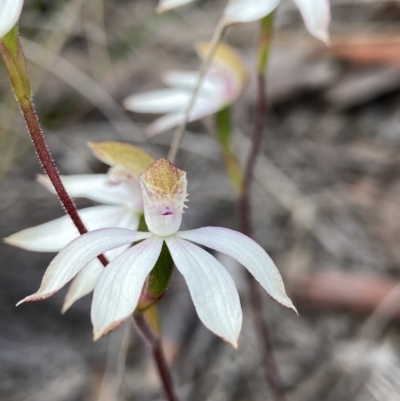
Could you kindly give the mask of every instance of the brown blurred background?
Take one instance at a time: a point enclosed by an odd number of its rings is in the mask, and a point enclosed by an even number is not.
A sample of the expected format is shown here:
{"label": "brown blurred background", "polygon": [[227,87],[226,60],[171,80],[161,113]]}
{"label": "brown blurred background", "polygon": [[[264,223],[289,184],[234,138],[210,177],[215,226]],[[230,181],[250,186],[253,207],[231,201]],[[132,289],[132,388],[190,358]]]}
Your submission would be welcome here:
{"label": "brown blurred background", "polygon": [[[282,0],[277,16],[275,42],[268,83],[269,103],[267,126],[254,189],[255,237],[274,258],[300,311],[300,318],[265,298],[265,309],[283,382],[290,401],[400,400],[400,285],[400,109],[400,1],[381,0],[332,0],[332,46],[327,48],[307,34],[294,1]],[[209,39],[225,2],[218,0],[199,1],[163,15],[154,15],[155,0],[27,0],[20,25],[35,93],[36,104],[51,150],[63,175],[105,171],[105,166],[95,160],[86,146],[87,141],[124,140],[146,148],[158,157],[166,155],[172,132],[147,141],[141,130],[153,117],[125,113],[120,103],[128,94],[161,87],[160,74],[169,68],[196,69],[199,64],[192,43]],[[65,290],[45,301],[14,308],[17,301],[36,290],[52,254],[27,252],[0,243],[0,401],[109,401],[162,399],[158,379],[146,349],[129,322],[96,344],[91,341],[90,296],[80,301],[63,317],[60,312]],[[233,274],[241,292],[245,318],[238,352],[210,333],[199,322],[182,278],[176,273],[172,287],[161,303],[165,346],[182,399],[226,401],[271,400],[263,375],[248,303],[243,268],[218,254]],[[41,171],[16,106],[2,63],[0,63],[0,237],[5,237],[21,229],[45,222],[62,214],[58,201],[34,180]],[[224,173],[211,118],[189,125],[177,163],[188,172],[190,200],[184,223],[188,229],[206,225],[238,226],[235,195]],[[245,159],[252,127],[255,92],[254,78],[235,108],[235,141],[240,159]],[[257,23],[230,28],[226,38],[243,56],[249,67],[254,69]],[[78,201],[79,207],[90,203]]]}

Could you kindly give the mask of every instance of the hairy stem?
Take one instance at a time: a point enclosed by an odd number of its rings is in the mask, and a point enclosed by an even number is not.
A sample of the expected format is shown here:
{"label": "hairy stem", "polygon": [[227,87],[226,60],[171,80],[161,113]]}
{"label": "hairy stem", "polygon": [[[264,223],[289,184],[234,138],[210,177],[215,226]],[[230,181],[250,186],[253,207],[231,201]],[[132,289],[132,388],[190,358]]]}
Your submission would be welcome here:
{"label": "hairy stem", "polygon": [[[87,233],[88,231],[82,220],[72,199],[69,195],[60,177],[59,173],[51,156],[49,149],[47,145],[36,114],[34,109],[33,102],[31,102],[27,105],[20,105],[21,111],[23,115],[36,152],[41,164],[52,183],[59,198],[65,210],[81,235]],[[108,262],[104,255],[100,255],[98,258],[103,265],[106,266]]]}
{"label": "hairy stem", "polygon": [[[69,195],[62,181],[44,137],[34,106],[33,102],[29,77],[27,71],[25,58],[19,38],[18,27],[14,27],[12,31],[0,40],[0,53],[2,54],[16,99],[24,118],[31,138],[39,160],[53,185],[62,205],[81,235],[87,233],[88,231],[79,215],[78,211],[72,199]],[[161,340],[156,336],[148,325],[141,314],[135,316],[135,320],[141,333],[151,347],[160,375],[163,384],[169,401],[179,401],[175,395],[171,376],[161,346]],[[97,257],[104,267],[108,264],[107,258],[102,254]]]}
{"label": "hairy stem", "polygon": [[175,391],[172,376],[167,363],[166,358],[163,351],[161,341],[159,337],[155,334],[153,330],[147,322],[143,314],[141,313],[139,314],[134,314],[134,319],[139,332],[148,346],[152,352],[154,360],[155,360],[159,375],[163,384],[164,390],[168,401],[180,401]]}
{"label": "hairy stem", "polygon": [[[267,107],[266,82],[266,68],[267,68],[272,35],[273,18],[273,14],[270,14],[261,21],[261,30],[259,44],[257,72],[258,78],[256,107],[254,119],[254,126],[251,147],[245,167],[244,176],[239,201],[240,224],[242,232],[251,238],[253,231],[251,221],[251,190],[257,158],[260,151],[265,120],[265,115]],[[264,318],[262,296],[259,287],[253,277],[248,272],[247,277],[249,292],[249,300],[253,313],[254,323],[256,330],[263,357],[263,366],[266,379],[276,401],[285,401],[285,393],[280,378],[276,361],[274,356],[270,333],[267,323]]]}
{"label": "hairy stem", "polygon": [[[81,235],[87,233],[88,231],[79,215],[78,211],[72,199],[69,195],[61,179],[44,137],[35,109],[31,91],[31,87],[24,54],[19,38],[18,27],[14,27],[0,42],[0,51],[3,57],[15,97],[25,121],[28,131],[41,164],[53,185],[62,205]],[[105,256],[101,255],[98,258],[105,267],[108,262]]]}

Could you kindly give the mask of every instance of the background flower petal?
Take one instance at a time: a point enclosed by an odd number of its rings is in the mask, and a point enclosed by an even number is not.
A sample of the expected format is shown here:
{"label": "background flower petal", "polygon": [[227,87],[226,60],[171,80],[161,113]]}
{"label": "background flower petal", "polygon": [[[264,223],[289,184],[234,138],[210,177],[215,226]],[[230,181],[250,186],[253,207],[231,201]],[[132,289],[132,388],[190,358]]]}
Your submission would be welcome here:
{"label": "background flower petal", "polygon": [[221,263],[210,254],[197,246],[187,241],[174,237],[167,237],[166,242],[176,266],[186,280],[195,308],[200,319],[207,328],[230,343],[236,348],[242,324],[242,312],[239,298],[237,290],[233,280]]}
{"label": "background flower petal", "polygon": [[45,273],[39,290],[34,294],[20,301],[17,305],[29,301],[35,301],[47,298],[55,293],[74,277],[81,269],[100,254],[109,250],[117,248],[130,243],[148,238],[152,234],[119,228],[106,228],[87,233],[77,238],[63,249],[53,260],[50,264]]}
{"label": "background flower petal", "polygon": [[[172,70],[167,72],[163,76],[163,81],[166,85],[177,88],[183,89],[187,91],[192,91],[196,87],[199,76],[198,72],[194,71],[188,71]],[[208,74],[203,78],[201,86],[198,93],[198,96],[214,95],[216,88],[215,84],[215,80],[212,74]],[[187,106],[187,102],[183,105],[183,106]]]}
{"label": "background flower petal", "polygon": [[1,0],[0,5],[0,38],[6,35],[14,26],[18,22],[22,9],[24,1],[22,0]]}
{"label": "background flower petal", "polygon": [[160,1],[156,9],[156,12],[161,13],[185,4],[192,2],[194,0],[160,0]]}
{"label": "background flower petal", "polygon": [[327,44],[329,44],[329,34],[328,30],[330,22],[330,7],[329,0],[294,0],[298,7],[302,15],[305,24],[307,29],[312,35],[321,40]]}
{"label": "background flower petal", "polygon": [[161,251],[163,240],[159,237],[152,237],[132,247],[119,256],[108,265],[100,275],[94,291],[91,314],[95,340],[101,337],[120,324],[133,313],[136,307],[146,279],[148,275],[156,263]]}
{"label": "background flower petal", "polygon": [[190,92],[183,89],[175,89],[160,89],[130,96],[124,100],[124,107],[128,110],[141,113],[166,113],[180,110],[186,106],[190,98]]}
{"label": "background flower petal", "polygon": [[[43,224],[20,231],[6,238],[4,241],[12,245],[28,250],[42,252],[58,252],[70,242],[79,236],[79,232],[71,221],[70,216],[64,216]],[[138,228],[139,222],[139,216],[128,208],[123,206],[96,206],[80,210],[79,213],[90,231],[101,228],[112,227],[128,228],[134,230]]]}
{"label": "background flower petal", "polygon": [[281,0],[238,0],[226,8],[225,13],[225,20],[227,25],[231,24],[242,23],[250,22],[258,20],[264,17],[269,14],[277,7]]}
{"label": "background flower petal", "polygon": [[[61,176],[62,180],[67,190],[71,197],[76,198],[82,197],[106,204],[121,204],[132,205],[132,197],[137,197],[137,194],[133,193],[132,187],[124,183],[114,185],[110,181],[110,177],[106,174],[89,174],[87,175],[81,175]],[[37,180],[41,184],[52,193],[55,194],[54,186],[46,175],[38,175]]]}
{"label": "background flower petal", "polygon": [[97,259],[88,263],[76,276],[72,281],[67,292],[62,309],[62,313],[65,313],[76,301],[92,292],[99,277],[104,268],[104,267]]}
{"label": "background flower petal", "polygon": [[[78,300],[92,292],[99,277],[104,268],[104,266],[96,259],[87,264],[76,276],[72,281],[67,292],[62,309],[62,313],[64,313]],[[113,260],[123,252],[128,249],[130,245],[128,245],[106,252],[105,255],[109,261]]]}
{"label": "background flower petal", "polygon": [[[154,136],[166,131],[179,125],[184,121],[185,115],[183,111],[179,111],[181,112],[167,114],[157,119],[146,128],[146,134],[149,136]],[[197,98],[194,106],[193,107],[188,121],[190,122],[194,121],[211,114],[215,113],[222,108],[222,104],[214,100],[202,98]]]}
{"label": "background flower petal", "polygon": [[200,244],[228,255],[240,262],[257,280],[274,300],[296,311],[290,299],[286,294],[282,278],[274,263],[262,247],[250,238],[236,231],[225,228],[217,227],[204,227],[198,229],[176,233],[180,237]]}

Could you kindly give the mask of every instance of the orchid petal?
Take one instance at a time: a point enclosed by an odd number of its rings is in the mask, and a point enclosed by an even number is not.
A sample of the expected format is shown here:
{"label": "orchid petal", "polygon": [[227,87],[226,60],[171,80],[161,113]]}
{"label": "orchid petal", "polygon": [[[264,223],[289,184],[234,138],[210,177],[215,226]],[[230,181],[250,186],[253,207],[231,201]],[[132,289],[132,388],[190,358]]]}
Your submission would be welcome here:
{"label": "orchid petal", "polygon": [[[112,204],[119,204],[132,205],[133,199],[137,198],[138,195],[131,186],[124,183],[118,184],[114,184],[110,182],[110,177],[105,174],[93,174],[89,175],[80,175],[62,176],[62,181],[71,197],[77,198],[81,197],[93,200],[101,203]],[[38,175],[37,180],[41,184],[54,195],[56,193],[50,179],[44,175]]]}
{"label": "orchid petal", "polygon": [[[178,71],[172,70],[165,73],[163,77],[163,82],[167,85],[171,87],[178,88],[188,91],[192,91],[196,87],[199,77],[198,72],[190,71]],[[213,96],[218,88],[216,85],[217,76],[216,78],[214,73],[208,73],[203,79],[200,87],[198,92],[198,96]]]}
{"label": "orchid petal", "polygon": [[[179,112],[177,113],[173,113],[167,114],[157,119],[149,125],[146,129],[146,134],[151,137],[159,134],[166,131],[179,125],[184,121],[185,117],[185,112]],[[216,112],[222,108],[221,103],[214,101],[217,99],[209,100],[197,98],[194,106],[192,109],[188,122],[192,122],[199,119],[212,114]]]}
{"label": "orchid petal", "polygon": [[186,280],[195,308],[200,319],[207,328],[230,343],[236,348],[242,324],[242,312],[238,293],[233,280],[221,263],[210,254],[197,246],[187,241],[174,237],[167,237],[166,243],[176,266]]}
{"label": "orchid petal", "polygon": [[133,242],[149,238],[152,234],[119,228],[105,228],[84,234],[73,241],[60,251],[50,264],[45,273],[40,288],[36,293],[31,295],[20,301],[17,305],[25,302],[41,300],[49,297],[55,293],[74,277],[80,270],[99,255],[109,250],[114,249]]}
{"label": "orchid petal", "polygon": [[67,292],[62,309],[63,315],[76,301],[92,292],[99,277],[104,268],[104,266],[97,260],[93,260],[86,265],[76,276],[72,281]]}
{"label": "orchid petal", "polygon": [[125,99],[124,103],[124,107],[128,110],[141,113],[163,113],[172,112],[184,108],[190,100],[191,93],[182,89],[163,89],[132,95]]}
{"label": "orchid petal", "polygon": [[[62,309],[62,313],[64,313],[78,300],[92,292],[99,277],[104,268],[104,267],[97,259],[88,263],[76,276],[72,281],[67,292]],[[130,244],[113,250],[112,250],[105,253],[106,258],[110,261],[114,260],[119,255],[129,248]]]}
{"label": "orchid petal", "polygon": [[103,270],[98,280],[94,291],[91,315],[94,331],[94,339],[96,340],[110,331],[121,323],[133,313],[139,300],[146,278],[155,265],[160,254],[163,242],[162,238],[158,237],[153,237],[134,246],[122,254],[114,260]]}
{"label": "orchid petal", "polygon": [[[10,244],[30,251],[47,252],[55,252],[60,250],[79,235],[78,231],[68,216],[64,216],[43,224],[20,231],[6,238],[5,242]],[[95,207],[86,208],[79,211],[81,218],[90,230],[109,227],[119,227],[124,228],[137,229],[139,224],[139,218],[138,214],[133,213],[130,209],[122,206],[93,206]]]}
{"label": "orchid petal", "polygon": [[1,0],[0,5],[0,38],[4,37],[14,26],[18,22],[22,9],[24,2],[23,0]]}
{"label": "orchid petal", "polygon": [[156,9],[156,12],[161,13],[172,9],[191,2],[194,0],[160,0],[160,1]]}
{"label": "orchid petal", "polygon": [[279,303],[296,311],[290,299],[286,294],[282,278],[277,268],[272,260],[260,245],[250,238],[236,231],[225,228],[217,227],[204,227],[198,229],[187,231],[178,232],[176,235],[180,237],[226,254],[237,260],[245,267],[249,270],[249,271],[273,299]]}
{"label": "orchid petal", "polygon": [[276,8],[280,2],[280,0],[238,0],[226,8],[225,13],[225,24],[227,25],[239,23],[243,23],[255,21],[261,19],[272,12]]}
{"label": "orchid petal", "polygon": [[298,7],[302,15],[306,27],[310,34],[319,39],[329,45],[329,34],[328,30],[330,22],[330,9],[329,0],[294,0]]}

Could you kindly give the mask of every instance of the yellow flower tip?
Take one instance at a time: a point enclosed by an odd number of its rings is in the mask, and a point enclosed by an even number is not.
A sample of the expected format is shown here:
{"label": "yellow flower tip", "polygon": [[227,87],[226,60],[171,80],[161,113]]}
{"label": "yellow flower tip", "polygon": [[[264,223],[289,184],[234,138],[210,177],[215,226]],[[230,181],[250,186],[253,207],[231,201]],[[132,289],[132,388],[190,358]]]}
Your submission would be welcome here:
{"label": "yellow flower tip", "polygon": [[141,176],[142,181],[148,190],[157,195],[164,198],[174,198],[178,195],[181,195],[186,189],[186,172],[177,168],[176,166],[166,159],[162,158],[155,161]]}

